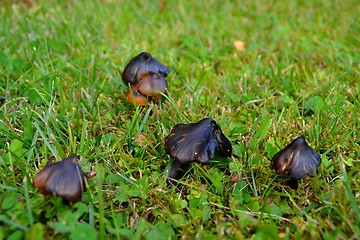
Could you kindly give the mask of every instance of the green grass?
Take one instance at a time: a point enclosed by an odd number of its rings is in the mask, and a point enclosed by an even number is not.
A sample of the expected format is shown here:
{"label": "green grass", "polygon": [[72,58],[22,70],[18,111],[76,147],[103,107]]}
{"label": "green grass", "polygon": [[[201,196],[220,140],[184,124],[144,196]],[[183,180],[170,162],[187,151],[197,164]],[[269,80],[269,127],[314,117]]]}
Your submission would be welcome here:
{"label": "green grass", "polygon": [[[360,38],[359,3],[350,0],[316,1],[143,1],[47,1],[43,0],[17,1],[6,0],[0,6],[0,206],[0,239],[125,239],[219,239],[264,238],[305,239],[358,239],[360,235],[360,158],[360,83]],[[216,158],[208,165],[192,164],[188,172],[180,181],[179,190],[166,187],[165,175],[170,159],[163,148],[164,140],[175,124],[195,122],[205,117],[215,118],[233,144],[234,156],[230,159]],[[90,180],[82,201],[72,206],[64,205],[60,199],[42,196],[32,184],[33,178],[52,156],[58,161],[74,154],[81,154],[80,164],[85,171],[96,170],[97,176]],[[129,60],[142,51],[148,51],[169,68],[167,98],[143,108],[137,108],[126,102],[124,93],[128,87],[121,81],[121,72]],[[286,179],[269,169],[271,157],[298,135],[304,135],[308,142],[322,157],[318,176],[301,180],[299,189],[293,190],[286,186]],[[233,46],[235,40],[245,41],[245,51],[236,51]],[[139,142],[138,135],[146,136],[149,141]]]}

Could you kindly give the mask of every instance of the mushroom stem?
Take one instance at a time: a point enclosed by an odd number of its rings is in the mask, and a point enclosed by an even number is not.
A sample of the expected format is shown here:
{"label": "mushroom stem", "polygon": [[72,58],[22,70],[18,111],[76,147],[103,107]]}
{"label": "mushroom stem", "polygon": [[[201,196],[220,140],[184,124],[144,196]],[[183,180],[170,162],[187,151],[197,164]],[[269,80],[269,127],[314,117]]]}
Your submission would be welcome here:
{"label": "mushroom stem", "polygon": [[169,171],[169,173],[167,181],[168,185],[173,186],[171,185],[175,185],[175,181],[174,183],[173,179],[177,179],[181,178],[183,174],[185,169],[187,168],[188,164],[184,164],[179,161],[175,160],[174,160],[172,165]]}

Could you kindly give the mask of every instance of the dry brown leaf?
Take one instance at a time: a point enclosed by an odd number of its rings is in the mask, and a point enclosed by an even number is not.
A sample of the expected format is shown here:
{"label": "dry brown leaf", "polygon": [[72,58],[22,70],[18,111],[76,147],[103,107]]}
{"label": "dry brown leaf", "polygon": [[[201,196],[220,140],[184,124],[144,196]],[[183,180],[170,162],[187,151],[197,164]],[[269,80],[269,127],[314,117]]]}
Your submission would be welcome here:
{"label": "dry brown leaf", "polygon": [[236,51],[244,51],[245,49],[245,42],[239,40],[235,40],[234,43],[234,47]]}
{"label": "dry brown leaf", "polygon": [[136,136],[134,140],[137,145],[140,146],[144,146],[145,144],[152,143],[153,141],[150,137],[150,135],[148,134],[140,134]]}

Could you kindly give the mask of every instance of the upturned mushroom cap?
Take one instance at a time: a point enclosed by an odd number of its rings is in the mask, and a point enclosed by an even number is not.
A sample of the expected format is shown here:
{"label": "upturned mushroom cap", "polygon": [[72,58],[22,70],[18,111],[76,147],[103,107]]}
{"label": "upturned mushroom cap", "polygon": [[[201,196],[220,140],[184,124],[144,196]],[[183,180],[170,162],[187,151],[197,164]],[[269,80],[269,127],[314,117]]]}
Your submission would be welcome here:
{"label": "upturned mushroom cap", "polygon": [[176,160],[184,164],[196,161],[203,163],[208,163],[214,156],[216,149],[222,155],[230,157],[232,153],[232,147],[230,142],[222,132],[219,125],[211,118],[206,118],[196,123],[184,124],[179,124],[174,127],[165,141],[165,149],[168,154]]}
{"label": "upturned mushroom cap", "polygon": [[127,90],[125,94],[126,96],[127,101],[130,103],[135,103],[135,105],[140,106],[146,106],[148,102],[148,97],[143,94],[140,93],[137,88],[137,85],[135,85]]}
{"label": "upturned mushroom cap", "polygon": [[321,159],[318,153],[313,150],[306,142],[304,137],[300,136],[294,140],[286,147],[274,155],[272,159],[271,168],[276,170],[277,174],[283,174],[288,171],[289,175],[292,180],[299,180],[307,175],[313,177],[316,172],[317,174],[318,167],[321,163]]}
{"label": "upturned mushroom cap", "polygon": [[122,78],[124,82],[133,85],[137,84],[140,80],[140,76],[145,73],[152,72],[156,73],[165,77],[170,73],[169,69],[154,58],[153,58],[151,54],[146,52],[142,52],[131,60],[127,65],[124,70],[122,74]]}
{"label": "upturned mushroom cap", "polygon": [[139,92],[147,96],[156,97],[154,98],[159,98],[163,97],[161,93],[166,93],[167,87],[166,80],[164,76],[153,72],[150,72],[143,74],[140,76],[141,80],[139,81],[137,85]]}
{"label": "upturned mushroom cap", "polygon": [[60,162],[53,163],[50,159],[48,163],[40,172],[35,178],[33,184],[45,195],[50,195],[59,196],[68,201],[75,202],[81,200],[82,195],[86,188],[85,179],[84,173],[81,168],[77,162],[78,154],[70,157],[66,158]]}

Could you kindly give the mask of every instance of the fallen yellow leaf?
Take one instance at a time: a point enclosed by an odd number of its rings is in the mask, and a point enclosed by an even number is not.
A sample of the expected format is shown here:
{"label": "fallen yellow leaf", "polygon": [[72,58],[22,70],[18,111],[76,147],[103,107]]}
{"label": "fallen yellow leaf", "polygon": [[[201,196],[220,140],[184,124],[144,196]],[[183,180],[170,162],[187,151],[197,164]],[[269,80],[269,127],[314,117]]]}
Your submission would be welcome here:
{"label": "fallen yellow leaf", "polygon": [[239,40],[235,40],[234,43],[234,47],[236,51],[244,51],[245,49],[245,42]]}

